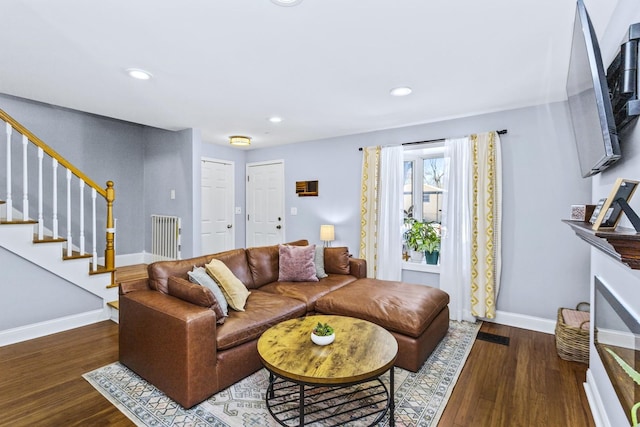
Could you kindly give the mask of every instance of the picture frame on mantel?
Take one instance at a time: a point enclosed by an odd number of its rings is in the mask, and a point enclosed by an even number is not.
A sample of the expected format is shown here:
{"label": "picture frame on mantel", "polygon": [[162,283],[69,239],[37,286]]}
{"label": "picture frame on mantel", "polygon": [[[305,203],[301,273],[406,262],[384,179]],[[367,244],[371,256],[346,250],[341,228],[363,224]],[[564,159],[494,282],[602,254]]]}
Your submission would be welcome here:
{"label": "picture frame on mantel", "polygon": [[[618,178],[615,183],[606,200],[602,206],[592,227],[594,231],[610,230],[609,231],[615,230],[621,217],[622,212],[629,208],[628,203],[638,186],[640,181]],[[634,221],[630,216],[630,220]],[[629,216],[628,211],[626,216]]]}

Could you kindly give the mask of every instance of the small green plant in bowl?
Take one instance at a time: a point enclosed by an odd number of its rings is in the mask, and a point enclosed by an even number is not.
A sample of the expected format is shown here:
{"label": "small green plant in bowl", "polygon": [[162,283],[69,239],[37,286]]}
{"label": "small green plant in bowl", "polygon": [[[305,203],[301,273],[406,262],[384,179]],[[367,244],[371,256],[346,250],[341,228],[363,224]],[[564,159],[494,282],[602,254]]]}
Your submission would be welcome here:
{"label": "small green plant in bowl", "polygon": [[328,323],[324,323],[318,322],[311,334],[311,339],[315,344],[320,345],[325,345],[329,344],[333,342],[335,338],[335,332],[333,328]]}
{"label": "small green plant in bowl", "polygon": [[317,326],[315,327],[313,331],[315,335],[322,336],[328,336],[333,334],[334,333],[334,329],[327,323],[322,324],[321,322],[318,322]]}

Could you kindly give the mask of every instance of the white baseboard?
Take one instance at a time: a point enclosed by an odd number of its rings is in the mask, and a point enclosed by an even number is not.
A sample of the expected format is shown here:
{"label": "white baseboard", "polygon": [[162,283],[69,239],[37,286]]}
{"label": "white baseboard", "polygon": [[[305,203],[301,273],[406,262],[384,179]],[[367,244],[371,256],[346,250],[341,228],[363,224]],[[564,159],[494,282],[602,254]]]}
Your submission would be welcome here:
{"label": "white baseboard", "polygon": [[495,319],[482,319],[490,322],[536,331],[551,334],[555,334],[556,319],[552,319],[554,320],[514,313],[497,310]]}
{"label": "white baseboard", "polygon": [[107,308],[87,312],[24,326],[6,330],[0,332],[0,347],[64,331],[110,319],[110,314]]}
{"label": "white baseboard", "polygon": [[595,385],[595,380],[590,369],[588,369],[586,375],[587,381],[583,384],[589,405],[596,427],[612,427],[606,415],[603,403],[597,388]]}
{"label": "white baseboard", "polygon": [[[173,260],[169,258],[165,258],[145,252],[129,254],[120,255],[116,255],[115,261],[117,266],[123,266],[139,264],[149,264],[156,261],[163,260]],[[104,257],[98,257],[98,264],[104,264]]]}

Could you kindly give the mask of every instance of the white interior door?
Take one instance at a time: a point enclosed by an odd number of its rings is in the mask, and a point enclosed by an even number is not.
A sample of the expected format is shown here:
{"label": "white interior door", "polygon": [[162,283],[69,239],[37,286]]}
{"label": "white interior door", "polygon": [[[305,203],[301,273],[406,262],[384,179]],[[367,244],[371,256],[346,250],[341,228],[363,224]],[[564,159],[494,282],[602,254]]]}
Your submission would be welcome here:
{"label": "white interior door", "polygon": [[208,254],[220,252],[234,248],[235,244],[234,213],[234,184],[233,180],[234,174],[234,167],[233,163],[215,160],[203,159],[201,165],[201,248],[202,254]]}
{"label": "white interior door", "polygon": [[282,160],[273,162],[247,165],[247,220],[246,247],[271,245],[283,242],[285,237],[284,206],[284,164]]}

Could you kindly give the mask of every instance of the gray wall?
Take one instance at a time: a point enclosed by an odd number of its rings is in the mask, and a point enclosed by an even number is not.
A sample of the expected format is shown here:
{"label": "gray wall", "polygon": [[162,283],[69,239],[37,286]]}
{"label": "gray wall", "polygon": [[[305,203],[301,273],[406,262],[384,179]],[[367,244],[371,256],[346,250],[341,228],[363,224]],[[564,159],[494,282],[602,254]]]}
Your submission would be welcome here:
{"label": "gray wall", "polygon": [[102,299],[64,280],[10,252],[0,246],[0,264],[3,268],[0,284],[0,331],[94,310],[103,309]]}
{"label": "gray wall", "polygon": [[[62,153],[90,167],[89,173],[97,179],[114,179],[117,185],[118,253],[138,253],[149,249],[149,216],[153,213],[178,215],[183,218],[183,258],[199,253],[200,172],[199,163],[202,156],[234,161],[236,168],[236,204],[244,209],[244,163],[281,159],[285,161],[286,240],[304,238],[319,244],[319,227],[324,223],[336,224],[336,245],[347,245],[354,255],[358,254],[361,146],[393,144],[444,137],[454,137],[487,130],[508,128],[509,133],[503,137],[504,194],[503,213],[503,275],[498,307],[501,311],[553,319],[558,306],[570,306],[588,297],[588,250],[559,219],[569,216],[569,205],[591,200],[589,182],[580,178],[565,103],[559,103],[396,129],[248,151],[243,151],[203,144],[197,131],[170,132],[93,116],[3,96],[12,103],[5,110],[22,120],[55,146],[60,143]],[[296,197],[295,182],[299,180],[319,180],[319,197]],[[59,127],[70,128],[73,135],[97,135],[102,143],[93,144],[67,139]],[[237,218],[236,246],[244,246],[244,216]],[[81,131],[70,125],[77,122],[88,128]],[[169,200],[170,189],[176,189],[176,200]],[[291,215],[291,207],[297,207],[298,215]],[[35,110],[35,118],[27,118],[32,112],[22,110]]]}
{"label": "gray wall", "polygon": [[[508,134],[503,136],[503,260],[502,285],[497,304],[500,311],[554,319],[559,306],[570,306],[589,297],[589,251],[560,220],[569,216],[570,205],[590,201],[590,183],[580,177],[566,103],[556,103],[540,106],[383,131],[249,151],[246,162],[285,159],[286,240],[305,238],[318,244],[320,224],[328,222],[336,225],[336,245],[346,245],[357,256],[359,245],[359,211],[361,154],[357,147],[376,145],[388,145],[446,137],[455,137],[488,130],[508,129]],[[296,197],[295,180],[317,180],[319,184],[319,197]],[[298,216],[290,215],[290,207],[298,207]],[[428,274],[423,281],[432,281]],[[419,280],[415,272],[410,277]]]}
{"label": "gray wall", "polygon": [[[182,257],[187,258],[193,256],[193,208],[194,202],[192,185],[194,170],[193,166],[194,146],[199,145],[199,134],[190,129],[178,132],[173,132],[147,127],[144,131],[144,192],[139,195],[144,203],[144,248],[149,252],[151,247],[151,223],[150,216],[153,214],[178,216],[182,218]],[[175,190],[175,199],[170,198],[170,190]]]}

